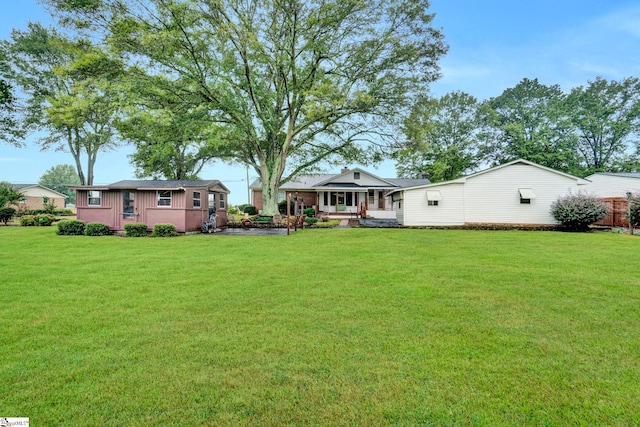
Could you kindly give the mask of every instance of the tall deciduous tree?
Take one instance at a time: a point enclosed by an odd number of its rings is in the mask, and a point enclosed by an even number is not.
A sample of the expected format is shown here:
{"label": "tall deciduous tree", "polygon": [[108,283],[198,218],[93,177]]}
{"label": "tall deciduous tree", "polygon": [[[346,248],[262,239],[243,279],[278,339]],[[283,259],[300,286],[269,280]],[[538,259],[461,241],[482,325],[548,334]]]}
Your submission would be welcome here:
{"label": "tall deciduous tree", "polygon": [[481,107],[482,114],[485,124],[485,137],[495,164],[499,164],[520,158],[524,158],[548,167],[571,173],[580,173],[579,159],[576,155],[576,137],[566,108],[565,95],[558,85],[548,86],[542,84],[536,79],[532,80],[525,78],[514,87],[506,89],[501,95],[485,102]]}
{"label": "tall deciduous tree", "polygon": [[455,179],[477,168],[483,156],[483,149],[479,140],[480,126],[477,111],[478,104],[476,98],[463,92],[452,92],[438,99],[423,99],[413,107],[411,114],[405,121],[403,129],[407,140],[407,147],[395,154],[396,166],[399,176],[410,178],[418,177],[423,173],[427,173],[433,182]]}
{"label": "tall deciduous tree", "polygon": [[57,165],[47,170],[40,178],[38,182],[42,185],[68,196],[67,201],[69,203],[75,204],[75,190],[70,190],[68,186],[75,185],[80,185],[81,183],[75,168],[71,165],[65,164]]}
{"label": "tall deciduous tree", "polygon": [[139,78],[131,79],[138,82],[128,99],[129,106],[123,110],[123,118],[118,121],[117,126],[122,138],[135,144],[136,152],[130,157],[136,168],[136,175],[141,178],[148,177],[177,180],[186,179],[197,179],[204,165],[215,158],[224,157],[222,139],[224,135],[223,127],[212,122],[209,111],[202,106],[198,108],[173,95],[180,81],[172,81],[166,78],[156,77],[150,85],[146,76],[141,83]]}
{"label": "tall deciduous tree", "polygon": [[264,212],[277,214],[277,196],[279,185],[323,161],[359,161],[363,163],[381,158],[381,152],[394,142],[391,130],[395,120],[438,75],[437,60],[447,51],[440,32],[431,26],[433,15],[427,12],[427,0],[102,0],[48,0],[68,21],[103,29],[111,46],[146,68],[148,72],[183,81],[176,95],[195,108],[206,108],[213,122],[225,125],[229,137],[228,148],[234,160],[252,166],[262,179]]}
{"label": "tall deciduous tree", "polygon": [[14,93],[14,89],[11,80],[13,76],[11,72],[11,66],[9,65],[8,42],[4,41],[0,41],[0,141],[4,141],[16,146],[23,145],[22,139],[24,136],[24,130],[20,124],[17,115],[17,100]]}
{"label": "tall deciduous tree", "polygon": [[638,165],[638,133],[640,129],[640,80],[635,77],[626,78],[621,81],[609,81],[599,77],[595,80],[588,82],[588,85],[574,88],[568,96],[568,103],[571,120],[577,130],[578,138],[578,152],[588,173],[603,171],[614,169],[622,171],[632,169]]}
{"label": "tall deciduous tree", "polygon": [[[22,111],[25,128],[46,131],[46,136],[38,140],[44,150],[50,148],[70,152],[74,159],[78,175],[83,185],[93,185],[94,167],[99,152],[109,149],[116,143],[113,122],[119,107],[116,99],[113,80],[123,69],[118,62],[108,58],[106,54],[86,40],[74,42],[52,29],[48,29],[39,24],[30,24],[27,32],[13,30],[10,54],[14,70],[15,80],[27,97]],[[83,168],[83,157],[87,164]]]}

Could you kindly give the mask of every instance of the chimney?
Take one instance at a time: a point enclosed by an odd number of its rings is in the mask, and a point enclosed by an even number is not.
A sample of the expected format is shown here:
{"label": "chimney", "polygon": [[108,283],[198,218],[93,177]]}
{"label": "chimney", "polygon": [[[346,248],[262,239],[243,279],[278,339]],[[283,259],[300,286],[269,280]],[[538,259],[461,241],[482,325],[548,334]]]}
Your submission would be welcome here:
{"label": "chimney", "polygon": [[420,174],[420,179],[424,179],[429,180],[430,178],[429,173],[426,173],[424,172]]}
{"label": "chimney", "polygon": [[341,170],[341,174],[343,174],[349,171],[349,168],[347,167],[343,167]]}

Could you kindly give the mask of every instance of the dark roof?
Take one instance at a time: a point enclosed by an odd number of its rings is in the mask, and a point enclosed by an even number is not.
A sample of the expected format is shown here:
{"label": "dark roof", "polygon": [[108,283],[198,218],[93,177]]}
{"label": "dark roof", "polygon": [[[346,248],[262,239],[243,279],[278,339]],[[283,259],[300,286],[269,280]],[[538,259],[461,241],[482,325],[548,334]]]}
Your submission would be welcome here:
{"label": "dark roof", "polygon": [[[281,188],[289,190],[296,189],[303,189],[312,188],[324,181],[340,175],[341,174],[320,174],[318,175],[303,175],[282,185]],[[380,178],[399,187],[405,187],[423,185],[431,183],[429,179],[416,179],[394,178]],[[383,188],[389,188],[389,186],[363,186],[353,183],[347,183],[329,182],[331,183],[322,184],[323,187],[338,187],[345,188],[349,187],[358,188],[374,188],[378,187]],[[250,188],[255,189],[261,189],[261,182],[259,178],[251,184]]]}
{"label": "dark roof", "polygon": [[606,172],[597,173],[597,174],[615,176],[629,178],[633,178],[640,179],[640,172],[624,172],[620,173]]}
{"label": "dark roof", "polygon": [[24,188],[37,186],[39,184],[11,184],[15,189],[19,189]]}
{"label": "dark roof", "polygon": [[82,189],[93,189],[116,190],[127,189],[134,190],[149,189],[153,190],[168,189],[203,188],[208,188],[217,187],[223,191],[230,192],[224,184],[218,180],[123,180],[107,185],[79,186],[73,186],[69,188]]}

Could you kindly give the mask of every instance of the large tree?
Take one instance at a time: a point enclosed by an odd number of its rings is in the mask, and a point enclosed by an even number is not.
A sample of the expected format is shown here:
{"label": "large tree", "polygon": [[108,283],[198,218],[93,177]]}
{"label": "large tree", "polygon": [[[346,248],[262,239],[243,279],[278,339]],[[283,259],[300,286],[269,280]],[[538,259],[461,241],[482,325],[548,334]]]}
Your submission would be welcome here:
{"label": "large tree", "polygon": [[73,41],[52,28],[46,28],[39,24],[30,24],[27,31],[13,30],[9,53],[13,71],[14,80],[26,96],[25,105],[21,106],[22,123],[27,129],[44,131],[46,135],[38,140],[43,149],[53,149],[67,151],[72,154],[80,181],[84,185],[93,185],[94,167],[99,152],[110,149],[116,144],[113,122],[116,116],[119,104],[116,94],[114,79],[121,73],[122,68],[118,62],[109,58],[104,52],[86,40]]}
{"label": "large tree", "polygon": [[277,193],[280,184],[324,161],[369,161],[381,159],[381,154],[394,140],[393,122],[438,75],[437,60],[447,51],[440,32],[431,26],[433,15],[427,12],[427,0],[173,0],[47,0],[68,22],[103,30],[109,45],[152,74],[162,75],[181,82],[175,95],[192,108],[206,108],[213,122],[226,126],[228,150],[232,158],[255,169],[262,181],[264,211],[277,214]]}
{"label": "large tree", "polygon": [[9,44],[5,41],[0,41],[0,141],[4,141],[16,146],[20,146],[23,144],[22,139],[24,136],[24,131],[20,124],[17,115],[17,99],[14,93],[14,88],[11,82],[12,75],[9,60],[8,48]]}
{"label": "large tree", "polygon": [[75,205],[75,190],[69,189],[69,186],[81,184],[80,179],[75,169],[72,165],[64,164],[57,165],[47,170],[39,179],[38,183],[44,186],[63,194],[67,195],[67,202]]}
{"label": "large tree", "polygon": [[524,158],[548,167],[571,173],[580,173],[579,159],[576,155],[576,137],[568,113],[565,100],[566,96],[558,85],[546,86],[536,79],[532,80],[525,78],[514,87],[506,89],[501,95],[485,102],[481,107],[481,113],[485,123],[484,133],[494,164],[499,164],[519,158]]}
{"label": "large tree", "polygon": [[[130,74],[133,90],[127,101],[128,107],[124,109],[122,118],[116,123],[121,137],[135,145],[136,150],[131,159],[136,168],[136,175],[141,178],[149,177],[175,180],[188,179],[197,179],[203,167],[211,160],[225,156],[222,140],[224,136],[224,128],[212,122],[209,112],[204,106],[196,107],[184,102],[182,98],[174,95],[176,85],[181,84],[162,77],[156,77],[151,85],[148,75],[141,79]],[[132,70],[134,74],[142,70]]]}
{"label": "large tree", "polygon": [[573,88],[567,99],[571,120],[576,129],[578,137],[578,152],[587,173],[606,171],[614,169],[622,171],[634,169],[638,166],[638,133],[640,129],[640,79],[631,77],[618,81],[609,81],[599,77],[593,81],[589,81],[587,85]]}
{"label": "large tree", "polygon": [[478,104],[476,98],[463,92],[452,92],[438,99],[426,98],[417,103],[404,123],[403,130],[407,140],[407,146],[395,154],[396,166],[399,176],[410,178],[420,177],[421,173],[428,173],[432,182],[455,179],[477,168],[484,154],[482,145],[479,138],[480,126],[477,111]]}

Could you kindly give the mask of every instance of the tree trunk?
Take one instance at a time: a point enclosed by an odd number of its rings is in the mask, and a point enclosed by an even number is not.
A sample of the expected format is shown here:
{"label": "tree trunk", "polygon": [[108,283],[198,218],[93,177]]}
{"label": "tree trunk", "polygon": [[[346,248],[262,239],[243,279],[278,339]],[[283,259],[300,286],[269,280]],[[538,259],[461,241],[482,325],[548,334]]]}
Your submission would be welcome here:
{"label": "tree trunk", "polygon": [[275,164],[268,165],[263,163],[261,166],[262,194],[263,204],[262,214],[266,215],[275,215],[279,213],[278,204],[278,197],[279,185],[283,170],[280,170],[280,162],[275,162]]}

